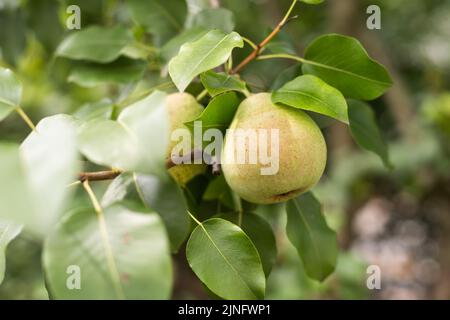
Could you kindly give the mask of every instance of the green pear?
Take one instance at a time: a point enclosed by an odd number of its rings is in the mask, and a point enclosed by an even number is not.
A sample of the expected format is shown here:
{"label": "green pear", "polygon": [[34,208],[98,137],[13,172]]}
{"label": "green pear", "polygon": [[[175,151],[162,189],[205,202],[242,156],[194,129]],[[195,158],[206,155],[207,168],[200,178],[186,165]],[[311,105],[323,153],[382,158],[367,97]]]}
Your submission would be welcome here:
{"label": "green pear", "polygon": [[[306,113],[298,109],[272,103],[270,93],[261,93],[250,96],[241,103],[229,129],[265,129],[269,132],[273,129],[278,129],[278,150],[271,150],[271,134],[267,134],[266,144],[268,155],[278,155],[278,170],[275,174],[263,175],[261,169],[267,167],[267,163],[261,163],[259,155],[257,161],[252,163],[237,163],[236,159],[237,149],[243,147],[247,158],[250,148],[248,139],[240,146],[230,131],[227,131],[222,152],[222,170],[228,184],[240,197],[250,202],[261,204],[267,204],[281,202],[291,199],[307,191],[317,183],[322,175],[326,164],[327,152],[325,140],[318,126]],[[257,145],[259,153],[262,139],[258,139]],[[234,144],[230,141],[234,139]]]}
{"label": "green pear", "polygon": [[[167,96],[166,107],[168,111],[170,123],[170,133],[177,129],[183,128],[187,130],[189,129],[183,124],[198,117],[202,113],[204,109],[193,96],[187,93],[175,93]],[[184,185],[195,176],[206,171],[206,165],[190,164],[182,164],[173,167],[168,170],[170,174],[180,185]],[[172,149],[176,146],[179,141],[170,140],[169,144],[167,157],[170,157]]]}

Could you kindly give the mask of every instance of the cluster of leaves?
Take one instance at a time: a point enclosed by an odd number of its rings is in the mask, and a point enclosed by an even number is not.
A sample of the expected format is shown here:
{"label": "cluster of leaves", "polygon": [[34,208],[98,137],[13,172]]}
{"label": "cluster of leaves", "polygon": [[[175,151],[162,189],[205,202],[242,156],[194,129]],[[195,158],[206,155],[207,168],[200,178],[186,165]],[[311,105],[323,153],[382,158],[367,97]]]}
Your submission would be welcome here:
{"label": "cluster of leaves", "polygon": [[[165,104],[167,93],[160,90],[172,91],[172,82],[178,90],[198,94],[199,100],[208,102],[202,114],[185,125],[192,128],[194,120],[201,120],[204,128],[227,129],[240,103],[250,92],[249,87],[239,75],[232,75],[232,51],[244,47],[244,38],[235,32],[232,12],[222,8],[211,8],[208,1],[151,0],[131,1],[125,2],[137,27],[133,33],[123,25],[113,27],[91,26],[69,33],[56,49],[55,56],[70,62],[71,70],[67,80],[88,87],[109,83],[120,86],[121,94],[117,101],[104,100],[87,105],[72,115],[56,115],[42,119],[22,145],[0,143],[0,181],[9,183],[0,191],[0,216],[5,223],[0,224],[0,275],[4,270],[3,251],[23,227],[45,239],[43,262],[49,295],[54,298],[114,298],[165,299],[170,297],[173,281],[171,253],[177,252],[186,241],[186,257],[193,271],[212,293],[224,299],[264,299],[266,280],[276,260],[277,248],[271,225],[255,212],[255,205],[241,201],[227,185],[223,177],[215,177],[208,173],[198,176],[184,185],[177,185],[165,168],[169,126]],[[348,124],[352,135],[360,146],[379,155],[386,165],[390,166],[387,151],[370,106],[364,102],[381,96],[391,84],[390,76],[382,66],[370,58],[357,39],[336,34],[328,34],[313,40],[301,57],[284,52],[257,56],[259,60],[285,58],[302,64],[302,76],[280,80],[280,87],[271,94],[273,102],[323,115]],[[287,202],[285,208],[288,219],[286,230],[288,238],[296,248],[309,277],[322,281],[334,271],[337,257],[336,233],[327,225],[317,198],[310,192]],[[0,72],[0,121],[15,110],[27,119],[20,106],[22,86],[10,70],[2,68]],[[99,202],[86,179],[69,187],[83,168],[79,155],[90,164],[107,167],[120,174],[111,183]],[[92,208],[77,208],[62,215],[78,184],[83,184],[93,203]],[[78,265],[81,271],[81,290],[68,290],[68,267]],[[143,79],[153,74],[156,62],[160,77],[158,86],[139,91]],[[316,5],[321,0],[302,0]],[[152,46],[148,45],[146,35],[151,35]]]}

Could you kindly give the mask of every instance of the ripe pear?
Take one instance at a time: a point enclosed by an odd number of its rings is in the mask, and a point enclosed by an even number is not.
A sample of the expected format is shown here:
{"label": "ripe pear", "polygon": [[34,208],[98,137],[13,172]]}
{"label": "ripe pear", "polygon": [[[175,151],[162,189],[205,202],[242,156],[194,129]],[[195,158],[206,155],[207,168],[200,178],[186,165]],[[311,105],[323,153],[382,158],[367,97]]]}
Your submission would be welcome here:
{"label": "ripe pear", "polygon": [[[193,96],[187,93],[175,93],[167,96],[166,105],[168,112],[170,123],[170,133],[177,129],[182,128],[188,130],[188,128],[183,124],[198,117],[202,113],[204,109]],[[206,165],[202,164],[182,164],[173,167],[168,170],[170,174],[180,185],[184,185],[195,176],[206,171]],[[167,159],[171,156],[172,149],[176,146],[179,141],[170,140],[168,150]]]}
{"label": "ripe pear", "polygon": [[[250,96],[241,103],[229,129],[268,129],[267,137],[272,137],[270,133],[271,129],[279,129],[278,159],[279,163],[278,172],[270,175],[261,175],[261,169],[269,165],[261,163],[259,155],[257,162],[252,164],[246,163],[240,164],[233,161],[240,143],[231,143],[233,137],[228,130],[222,152],[222,170],[228,184],[240,197],[250,202],[261,204],[268,204],[286,201],[307,191],[318,182],[323,173],[326,164],[327,152],[325,140],[318,126],[306,113],[298,109],[272,103],[270,93],[261,93]],[[276,155],[276,150],[271,150],[271,140],[267,138],[266,144],[268,149],[267,155]],[[248,138],[244,144],[246,159],[248,159],[249,143]],[[258,141],[258,153],[261,146],[261,137]]]}

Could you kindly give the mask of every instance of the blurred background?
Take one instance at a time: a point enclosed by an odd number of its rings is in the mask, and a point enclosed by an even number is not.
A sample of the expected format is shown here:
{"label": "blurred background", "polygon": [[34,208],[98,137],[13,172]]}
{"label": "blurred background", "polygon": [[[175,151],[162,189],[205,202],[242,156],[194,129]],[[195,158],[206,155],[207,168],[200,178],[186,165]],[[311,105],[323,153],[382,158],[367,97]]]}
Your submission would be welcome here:
{"label": "blurred background", "polygon": [[[300,16],[289,23],[268,49],[273,52],[281,51],[301,54],[308,43],[321,34],[335,32],[355,36],[361,41],[371,56],[385,65],[393,77],[394,85],[383,97],[372,102],[382,133],[389,144],[390,155],[395,168],[389,172],[377,157],[359,149],[352,140],[347,127],[335,121],[317,119],[327,137],[329,156],[327,170],[321,182],[314,190],[323,205],[329,224],[338,232],[341,249],[337,271],[323,283],[312,281],[305,276],[295,250],[284,237],[285,216],[273,213],[284,209],[279,205],[259,212],[270,220],[277,236],[278,260],[268,280],[267,299],[450,299],[450,7],[450,0],[326,0],[321,6],[311,6],[301,3],[294,11]],[[124,1],[88,0],[80,1],[32,0],[0,0],[0,64],[16,71],[24,86],[23,107],[34,121],[53,114],[81,112],[83,105],[119,95],[127,89],[113,85],[85,88],[66,81],[68,62],[54,58],[54,50],[68,32],[65,28],[66,9],[69,4],[80,5],[82,27],[92,24],[111,25],[118,23],[133,26]],[[27,234],[22,234],[8,247],[6,279],[0,287],[0,299],[48,299],[40,263],[41,244]],[[215,0],[210,2],[213,6],[218,4],[234,13],[235,31],[256,42],[260,41],[284,14],[291,0]],[[291,62],[271,60],[251,63],[241,74],[254,92],[275,89],[285,79],[299,74],[299,68]],[[174,298],[207,298],[207,293],[185,264],[182,253],[174,258],[177,262]],[[30,131],[17,115],[12,115],[0,123],[0,140],[21,142]],[[367,7],[374,4],[381,8],[381,30],[370,30],[366,27]],[[369,290],[366,285],[368,265],[378,265],[381,270],[381,290]],[[158,60],[155,56],[143,87],[161,82]],[[236,52],[234,61],[239,61],[249,52],[247,48]],[[81,195],[77,201],[86,201]],[[140,29],[133,27],[136,34]]]}

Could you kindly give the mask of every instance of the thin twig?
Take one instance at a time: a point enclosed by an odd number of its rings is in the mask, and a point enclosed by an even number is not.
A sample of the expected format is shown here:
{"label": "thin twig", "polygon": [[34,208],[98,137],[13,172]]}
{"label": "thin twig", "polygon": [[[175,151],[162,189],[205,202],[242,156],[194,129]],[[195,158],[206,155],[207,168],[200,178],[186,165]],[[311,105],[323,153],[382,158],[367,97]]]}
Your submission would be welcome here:
{"label": "thin twig", "polygon": [[103,210],[99,202],[89,184],[88,180],[83,181],[83,187],[88,194],[98,218],[100,233],[105,251],[108,266],[112,280],[114,288],[119,299],[124,299],[125,297],[121,284],[119,272],[116,265],[112,248],[110,242],[107,229],[104,215]]}
{"label": "thin twig", "polygon": [[232,69],[229,73],[231,74],[235,74],[242,70],[245,66],[258,57],[262,49],[278,34],[289,20],[289,18],[298,0],[294,0],[291,5],[286,14],[283,18],[269,35],[260,43],[256,47],[239,65]]}
{"label": "thin twig", "polygon": [[16,106],[15,110],[28,126],[29,126],[32,131],[36,131],[36,128],[33,122],[32,121],[25,112],[20,106]]}

